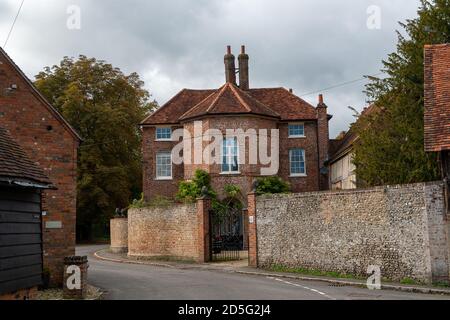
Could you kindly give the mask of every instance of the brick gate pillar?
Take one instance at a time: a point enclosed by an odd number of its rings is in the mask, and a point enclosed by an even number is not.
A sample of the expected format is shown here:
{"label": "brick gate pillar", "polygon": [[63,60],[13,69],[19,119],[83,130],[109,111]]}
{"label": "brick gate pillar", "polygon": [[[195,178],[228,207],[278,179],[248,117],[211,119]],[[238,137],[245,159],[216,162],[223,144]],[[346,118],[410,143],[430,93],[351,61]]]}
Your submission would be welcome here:
{"label": "brick gate pillar", "polygon": [[248,195],[248,237],[249,241],[248,246],[248,250],[249,266],[254,267],[258,267],[258,257],[257,234],[257,228],[256,205],[256,193],[251,191]]}
{"label": "brick gate pillar", "polygon": [[88,261],[87,256],[69,256],[64,258],[63,293],[64,299],[85,299],[87,292],[87,283]]}
{"label": "brick gate pillar", "polygon": [[209,220],[210,218],[211,200],[207,195],[197,199],[197,210],[198,232],[198,246],[197,250],[198,254],[197,262],[200,263],[208,262],[210,259],[210,224]]}

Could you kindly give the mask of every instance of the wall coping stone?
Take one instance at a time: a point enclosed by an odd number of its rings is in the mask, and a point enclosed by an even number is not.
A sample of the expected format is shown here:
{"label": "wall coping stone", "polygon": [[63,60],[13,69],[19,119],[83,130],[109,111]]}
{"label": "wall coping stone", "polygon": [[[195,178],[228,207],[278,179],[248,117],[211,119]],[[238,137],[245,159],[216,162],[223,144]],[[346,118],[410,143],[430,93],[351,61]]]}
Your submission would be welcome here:
{"label": "wall coping stone", "polygon": [[259,200],[264,200],[286,198],[300,198],[307,197],[315,195],[345,195],[353,193],[369,193],[386,192],[389,190],[403,189],[412,188],[424,187],[429,186],[443,186],[445,182],[441,181],[433,181],[431,182],[426,182],[407,184],[388,185],[372,187],[372,188],[353,189],[345,190],[319,191],[299,193],[272,194],[259,195],[257,198]]}

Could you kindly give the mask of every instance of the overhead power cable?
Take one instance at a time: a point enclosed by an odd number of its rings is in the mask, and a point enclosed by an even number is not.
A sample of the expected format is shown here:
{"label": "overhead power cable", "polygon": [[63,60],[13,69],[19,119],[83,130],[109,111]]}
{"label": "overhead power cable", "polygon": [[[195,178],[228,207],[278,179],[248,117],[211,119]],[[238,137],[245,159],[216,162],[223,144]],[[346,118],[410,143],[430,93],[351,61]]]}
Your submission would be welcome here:
{"label": "overhead power cable", "polygon": [[22,9],[23,5],[25,0],[22,0],[22,1],[15,17],[8,34],[3,46],[3,48],[6,48],[7,45],[14,28],[15,25]]}
{"label": "overhead power cable", "polygon": [[[300,97],[308,96],[308,95],[325,92],[333,89],[351,84],[365,80],[368,77],[363,77],[357,79],[341,83],[327,87],[322,89],[309,92],[301,94]],[[370,76],[369,77],[375,77],[383,74],[385,73],[381,72]]]}

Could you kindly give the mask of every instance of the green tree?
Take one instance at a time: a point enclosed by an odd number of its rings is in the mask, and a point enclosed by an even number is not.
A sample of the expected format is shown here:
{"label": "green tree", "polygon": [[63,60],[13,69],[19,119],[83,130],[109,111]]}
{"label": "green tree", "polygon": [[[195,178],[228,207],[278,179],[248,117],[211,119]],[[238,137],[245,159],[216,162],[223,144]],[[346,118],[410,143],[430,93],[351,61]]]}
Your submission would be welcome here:
{"label": "green tree", "polygon": [[356,174],[363,184],[370,186],[377,185],[430,181],[438,178],[438,169],[435,155],[424,153],[424,71],[423,60],[424,44],[450,43],[450,0],[422,0],[418,13],[418,17],[399,24],[406,32],[406,36],[397,31],[398,37],[397,51],[388,55],[387,59],[383,61],[383,71],[386,75],[385,79],[371,77],[366,92],[370,102],[374,102],[382,110],[365,117],[360,117],[360,121],[354,126],[354,130],[360,137],[355,146],[354,162],[357,167]]}
{"label": "green tree", "polygon": [[142,142],[138,125],[151,110],[156,107],[156,102],[150,100],[150,94],[143,88],[144,84],[136,73],[125,75],[118,69],[103,61],[81,56],[77,59],[65,57],[58,66],[48,67],[36,76],[35,84],[52,105],[56,107],[83,138],[78,155],[77,204],[77,235],[79,239],[91,239],[94,229],[104,228],[117,207],[125,208],[132,199],[138,197],[141,191],[142,172],[140,147]]}

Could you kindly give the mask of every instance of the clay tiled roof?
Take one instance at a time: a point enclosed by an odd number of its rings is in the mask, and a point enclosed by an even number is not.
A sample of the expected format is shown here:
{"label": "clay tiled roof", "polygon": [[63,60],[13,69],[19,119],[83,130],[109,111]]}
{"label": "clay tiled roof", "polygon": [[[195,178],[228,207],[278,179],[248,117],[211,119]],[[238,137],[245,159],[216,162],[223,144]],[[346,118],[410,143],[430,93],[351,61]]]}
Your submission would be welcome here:
{"label": "clay tiled roof", "polygon": [[252,96],[279,114],[280,114],[282,120],[313,120],[317,119],[317,111],[313,106],[284,88],[272,88],[250,89],[249,92]]}
{"label": "clay tiled roof", "polygon": [[228,83],[218,89],[214,90],[194,90],[184,89],[164,105],[143,121],[142,125],[175,124],[181,121],[211,114],[253,114],[272,117],[287,121],[292,120],[317,120],[317,111],[313,106],[283,88],[266,88],[245,90],[245,91],[230,83]]}
{"label": "clay tiled roof", "polygon": [[[352,151],[353,146],[359,137],[355,132],[352,126],[345,134],[341,139],[336,139],[330,140],[330,158],[329,162],[333,163],[341,158],[345,155]],[[380,110],[374,103],[366,108],[361,112],[360,118],[366,116],[373,114]]]}
{"label": "clay tiled roof", "polygon": [[249,94],[229,82],[185,113],[179,120],[185,120],[205,115],[222,114],[253,114],[279,118],[279,114],[275,112],[254,98]]}
{"label": "clay tiled roof", "polygon": [[215,90],[198,90],[184,89],[181,91],[165,104],[158,109],[152,114],[145,119],[142,123],[144,125],[171,124],[179,123],[179,118],[191,108],[215,92]]}
{"label": "clay tiled roof", "polygon": [[39,184],[44,187],[51,187],[51,182],[41,169],[32,161],[28,157],[22,148],[18,145],[4,128],[0,127],[0,180],[5,181],[18,181]]}
{"label": "clay tiled roof", "polygon": [[450,150],[450,44],[444,44],[440,45],[431,45],[425,46],[425,100],[424,121],[425,143],[425,150],[429,152],[438,152],[444,150]]}
{"label": "clay tiled roof", "polygon": [[330,144],[334,150],[330,150],[330,162],[334,162],[351,151],[354,143],[357,140],[358,136],[354,133],[354,130],[350,129],[344,136],[343,138],[339,140],[335,140],[331,143]]}

